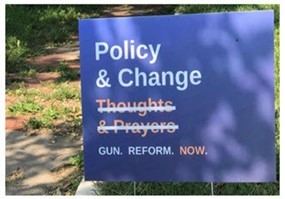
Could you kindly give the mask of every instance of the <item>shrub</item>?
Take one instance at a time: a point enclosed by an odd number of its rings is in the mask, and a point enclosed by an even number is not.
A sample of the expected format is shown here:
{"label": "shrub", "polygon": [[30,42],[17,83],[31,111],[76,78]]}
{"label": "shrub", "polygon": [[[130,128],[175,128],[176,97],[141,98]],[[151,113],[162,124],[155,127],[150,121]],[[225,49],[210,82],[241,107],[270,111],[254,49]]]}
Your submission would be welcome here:
{"label": "shrub", "polygon": [[13,36],[8,36],[6,39],[6,71],[9,72],[17,72],[25,65],[24,62],[25,55],[27,54],[28,50],[25,43],[21,42],[17,37]]}
{"label": "shrub", "polygon": [[43,110],[44,107],[41,105],[32,100],[28,99],[14,104],[13,104],[8,108],[10,112],[15,113],[36,113],[42,110]]}

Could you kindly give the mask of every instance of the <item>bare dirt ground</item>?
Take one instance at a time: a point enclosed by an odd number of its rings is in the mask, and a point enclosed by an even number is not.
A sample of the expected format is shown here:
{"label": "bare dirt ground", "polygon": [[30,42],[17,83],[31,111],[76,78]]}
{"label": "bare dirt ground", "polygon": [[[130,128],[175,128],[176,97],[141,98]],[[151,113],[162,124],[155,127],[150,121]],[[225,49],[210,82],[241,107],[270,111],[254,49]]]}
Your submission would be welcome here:
{"label": "bare dirt ground", "polygon": [[68,185],[63,183],[64,180],[70,179],[71,175],[76,172],[76,168],[68,165],[67,163],[70,156],[78,154],[81,144],[80,140],[75,140],[65,136],[54,136],[51,134],[28,135],[28,133],[21,131],[6,131],[6,195],[28,195],[59,194],[54,192],[59,187],[65,191],[63,186]]}
{"label": "bare dirt ground", "polygon": [[[25,115],[17,116],[6,116],[6,195],[68,195],[72,194],[70,181],[83,173],[76,168],[67,163],[70,156],[78,154],[81,149],[82,141],[81,137],[71,136],[67,134],[56,134],[48,130],[40,133],[27,132],[24,124],[28,121],[29,117]],[[40,55],[33,58],[27,59],[27,62],[37,66],[40,72],[34,77],[24,79],[26,87],[39,89],[47,95],[52,91],[42,87],[42,83],[55,81],[58,77],[58,74],[54,72],[45,72],[45,68],[49,66],[58,64],[62,61],[65,61],[69,67],[75,70],[79,70],[79,56],[78,37],[74,35],[70,37],[71,44],[67,44],[62,46],[46,49],[49,52],[45,55]],[[100,15],[102,17],[111,17],[137,15],[150,14],[154,14],[162,9],[158,6],[127,6],[119,5],[117,6],[106,6]],[[15,102],[15,97],[6,95],[6,108]],[[17,74],[7,74],[5,79],[17,79]],[[73,84],[80,85],[80,81],[74,81]],[[47,102],[46,106],[50,105]]]}

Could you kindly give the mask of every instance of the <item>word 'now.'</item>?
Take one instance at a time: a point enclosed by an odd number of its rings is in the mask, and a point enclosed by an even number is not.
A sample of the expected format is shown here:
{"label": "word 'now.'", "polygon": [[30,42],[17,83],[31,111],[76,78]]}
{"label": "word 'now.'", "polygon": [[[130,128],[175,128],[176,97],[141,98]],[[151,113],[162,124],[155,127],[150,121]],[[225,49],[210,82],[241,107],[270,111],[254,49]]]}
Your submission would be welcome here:
{"label": "word 'now.'", "polygon": [[205,151],[205,146],[180,146],[179,153],[180,151],[180,155],[205,155],[209,154]]}
{"label": "word 'now.'", "polygon": [[135,45],[135,41],[133,40],[127,41],[129,40],[124,40],[124,42],[123,47],[122,47],[118,45],[114,45],[111,47],[109,47],[108,43],[104,42],[95,42],[95,55],[96,61],[100,60],[101,56],[106,54],[109,53],[110,57],[114,60],[119,60],[123,58],[124,60],[132,59],[132,60],[137,58],[140,59],[145,59],[149,58],[152,59],[148,62],[153,65],[157,60],[161,45],[162,44],[156,44],[155,48],[153,44],[149,44],[147,45],[143,44]]}

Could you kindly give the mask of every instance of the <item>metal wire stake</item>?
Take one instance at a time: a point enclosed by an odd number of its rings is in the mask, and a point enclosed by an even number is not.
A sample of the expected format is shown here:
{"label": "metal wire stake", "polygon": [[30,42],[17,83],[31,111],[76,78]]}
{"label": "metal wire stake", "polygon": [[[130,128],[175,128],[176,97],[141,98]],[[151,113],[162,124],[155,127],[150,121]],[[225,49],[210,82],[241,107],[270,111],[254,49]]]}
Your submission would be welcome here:
{"label": "metal wire stake", "polygon": [[134,195],[136,195],[136,182],[134,182]]}
{"label": "metal wire stake", "polygon": [[214,194],[214,186],[212,181],[211,183],[211,191],[212,197]]}

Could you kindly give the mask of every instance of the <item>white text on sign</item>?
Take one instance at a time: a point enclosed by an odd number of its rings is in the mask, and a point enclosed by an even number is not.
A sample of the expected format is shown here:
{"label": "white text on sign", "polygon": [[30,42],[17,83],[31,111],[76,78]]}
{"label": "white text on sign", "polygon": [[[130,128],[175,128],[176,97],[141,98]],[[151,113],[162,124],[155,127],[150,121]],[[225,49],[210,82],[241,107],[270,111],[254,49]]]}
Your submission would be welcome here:
{"label": "white text on sign", "polygon": [[115,60],[126,59],[124,60],[131,59],[145,59],[149,57],[152,59],[148,62],[153,65],[157,60],[161,45],[162,44],[156,44],[156,47],[152,44],[144,45],[146,44],[140,44],[136,46],[135,45],[135,41],[133,40],[127,41],[129,40],[124,40],[124,44],[123,47],[122,47],[118,45],[114,45],[111,47],[109,47],[108,43],[104,42],[95,42],[95,55],[96,61],[100,60],[100,57],[104,55],[109,54],[112,59]]}

